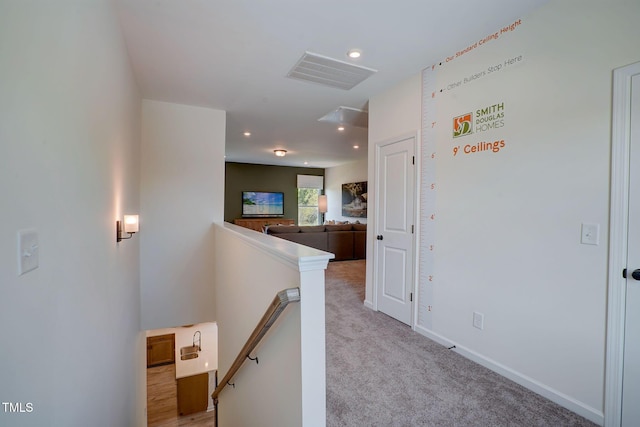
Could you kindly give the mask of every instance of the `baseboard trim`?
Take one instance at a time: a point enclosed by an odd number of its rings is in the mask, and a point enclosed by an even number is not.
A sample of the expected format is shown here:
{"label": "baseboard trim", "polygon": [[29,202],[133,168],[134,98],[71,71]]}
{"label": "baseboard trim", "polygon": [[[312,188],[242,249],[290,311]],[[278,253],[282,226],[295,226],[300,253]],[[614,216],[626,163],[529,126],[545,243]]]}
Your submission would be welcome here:
{"label": "baseboard trim", "polygon": [[501,364],[491,359],[485,357],[421,326],[415,325],[415,331],[436,342],[446,347],[450,347],[456,345],[454,351],[466,358],[475,362],[538,394],[567,409],[601,426],[604,424],[604,415],[602,411],[599,411],[571,397],[549,387],[531,378]]}
{"label": "baseboard trim", "polygon": [[367,300],[364,301],[364,306],[370,309],[374,310],[373,303],[371,301]]}

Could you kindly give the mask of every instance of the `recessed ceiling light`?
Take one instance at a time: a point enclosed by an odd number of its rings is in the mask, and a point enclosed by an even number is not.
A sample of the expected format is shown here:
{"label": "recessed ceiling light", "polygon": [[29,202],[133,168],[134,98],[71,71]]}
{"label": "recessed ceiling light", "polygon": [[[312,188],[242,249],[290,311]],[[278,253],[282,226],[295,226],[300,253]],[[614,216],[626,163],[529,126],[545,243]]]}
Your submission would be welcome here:
{"label": "recessed ceiling light", "polygon": [[344,131],[345,129],[345,127],[344,126],[340,126],[336,129],[339,131]]}
{"label": "recessed ceiling light", "polygon": [[356,59],[360,57],[362,53],[360,50],[356,49],[352,49],[348,51],[347,54],[349,58]]}
{"label": "recessed ceiling light", "polygon": [[276,149],[275,151],[274,149],[274,154],[279,157],[284,157],[286,155],[287,151],[283,149]]}
{"label": "recessed ceiling light", "polygon": [[247,131],[245,133],[244,131],[244,136],[248,137],[251,136],[251,132]]}
{"label": "recessed ceiling light", "polygon": [[359,145],[354,145],[353,148],[355,149],[359,149]]}

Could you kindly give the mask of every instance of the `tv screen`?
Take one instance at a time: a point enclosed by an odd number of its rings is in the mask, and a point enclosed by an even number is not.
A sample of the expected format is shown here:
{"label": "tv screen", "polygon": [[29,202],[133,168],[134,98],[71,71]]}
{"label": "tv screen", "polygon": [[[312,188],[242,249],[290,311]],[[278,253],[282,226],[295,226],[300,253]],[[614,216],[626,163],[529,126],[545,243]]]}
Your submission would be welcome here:
{"label": "tv screen", "polygon": [[284,215],[284,192],[270,192],[248,191],[242,191],[242,217],[278,217]]}

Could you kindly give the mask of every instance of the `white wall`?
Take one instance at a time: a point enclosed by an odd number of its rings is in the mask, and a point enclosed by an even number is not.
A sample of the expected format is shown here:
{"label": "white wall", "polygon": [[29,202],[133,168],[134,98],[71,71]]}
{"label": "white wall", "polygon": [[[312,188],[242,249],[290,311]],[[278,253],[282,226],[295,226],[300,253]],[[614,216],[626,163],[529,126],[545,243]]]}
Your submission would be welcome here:
{"label": "white wall", "polygon": [[[485,364],[597,422],[602,422],[604,378],[605,333],[612,69],[640,60],[636,44],[640,33],[634,17],[640,16],[640,5],[637,1],[619,0],[605,4],[594,0],[552,2],[523,19],[520,28],[436,68],[436,127],[435,132],[437,192],[435,206],[424,207],[423,212],[436,210],[435,264],[421,267],[434,272],[433,284],[421,279],[418,292],[429,297],[430,312],[421,306],[416,329],[446,344],[455,343],[459,352]],[[415,97],[422,90],[419,76],[370,101],[370,153],[374,143],[397,134],[416,130]],[[453,117],[499,102],[506,103],[505,128],[456,139],[452,137]],[[523,63],[448,90],[449,85],[517,55],[523,55]],[[453,155],[453,147],[504,138],[506,145],[499,153],[485,152]],[[580,223],[599,223],[601,233],[599,246],[580,245]],[[472,312],[484,313],[484,331],[472,327]],[[411,122],[398,123],[397,116],[412,115]],[[369,281],[367,299],[373,294]],[[427,242],[421,241],[423,255]]]}
{"label": "white wall", "polygon": [[[143,425],[145,403],[144,334],[140,332],[139,262],[139,238],[117,244],[115,240],[115,221],[126,212],[138,212],[140,99],[110,0],[38,2],[5,0],[0,5],[0,227],[0,402],[32,403],[32,413],[10,414],[0,408],[0,425],[23,426],[116,426]],[[39,234],[39,268],[18,278],[17,269],[16,231],[33,227]]]}
{"label": "white wall", "polygon": [[328,204],[328,211],[325,215],[325,220],[349,221],[351,222],[358,221],[362,223],[366,223],[368,218],[360,218],[346,217],[342,216],[342,184],[356,182],[367,181],[367,158],[357,161],[325,169],[325,186],[324,191],[327,196]]}
{"label": "white wall", "polygon": [[375,96],[370,99],[369,108],[369,133],[368,138],[369,142],[368,155],[368,209],[367,248],[365,306],[374,308],[375,293],[373,289],[374,251],[376,239],[375,220],[374,214],[376,199],[375,188],[376,184],[375,163],[376,143],[388,141],[411,133],[415,134],[419,131],[421,123],[421,75],[415,75],[400,83],[391,90]]}
{"label": "white wall", "polygon": [[225,111],[147,100],[143,100],[142,116],[141,207],[140,218],[142,325],[145,330],[215,321],[213,286],[213,264],[214,252],[212,222],[223,220],[224,185]]}

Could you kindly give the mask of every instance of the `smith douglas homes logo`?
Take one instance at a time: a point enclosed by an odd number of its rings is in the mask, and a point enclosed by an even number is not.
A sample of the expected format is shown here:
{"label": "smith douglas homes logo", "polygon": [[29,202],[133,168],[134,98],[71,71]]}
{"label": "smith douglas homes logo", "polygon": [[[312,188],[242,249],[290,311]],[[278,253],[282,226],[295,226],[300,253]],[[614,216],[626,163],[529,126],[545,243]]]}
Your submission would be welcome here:
{"label": "smith douglas homes logo", "polygon": [[454,138],[471,134],[473,133],[473,128],[472,124],[473,120],[473,113],[468,113],[461,116],[455,117],[453,120],[453,136]]}
{"label": "smith douglas homes logo", "polygon": [[504,126],[504,113],[505,111],[504,102],[492,105],[484,108],[478,109],[474,112],[470,112],[453,118],[453,137],[455,138],[473,134],[475,128],[475,133],[483,132],[488,130],[500,128]]}

